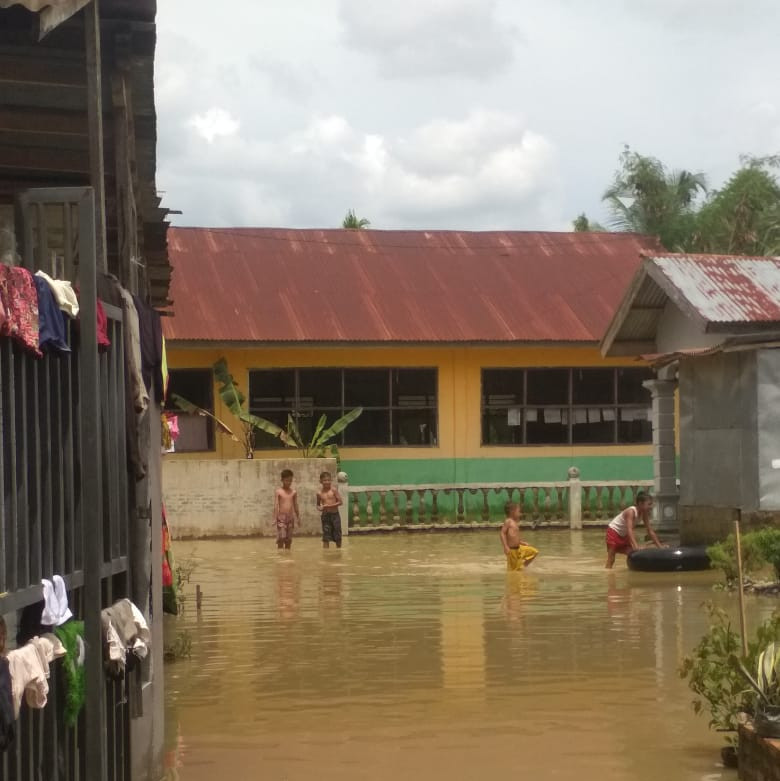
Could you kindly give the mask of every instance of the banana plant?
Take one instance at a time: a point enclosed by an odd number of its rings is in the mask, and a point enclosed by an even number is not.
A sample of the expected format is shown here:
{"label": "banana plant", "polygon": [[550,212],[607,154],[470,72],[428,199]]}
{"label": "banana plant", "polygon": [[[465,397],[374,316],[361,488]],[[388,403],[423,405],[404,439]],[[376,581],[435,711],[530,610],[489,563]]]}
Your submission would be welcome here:
{"label": "banana plant", "polygon": [[292,415],[288,415],[287,429],[282,438],[285,443],[299,449],[304,458],[332,455],[339,459],[338,447],[330,441],[361,415],[364,408],[358,407],[348,412],[326,427],[327,423],[326,414],[320,417],[309,441],[304,440]]}
{"label": "banana plant", "polygon": [[236,435],[225,423],[210,412],[177,394],[173,393],[170,396],[171,402],[180,410],[187,413],[209,418],[214,421],[217,431],[228,436],[234,441],[238,442],[239,438]]}
{"label": "banana plant", "polygon": [[233,415],[237,417],[241,423],[242,429],[241,441],[244,447],[246,458],[252,459],[255,446],[255,434],[258,429],[278,438],[286,444],[286,433],[281,427],[266,419],[252,414],[245,409],[246,398],[230,373],[225,359],[221,358],[213,366],[214,377],[219,385],[218,392],[223,402]]}
{"label": "banana plant", "polygon": [[780,706],[780,642],[773,641],[769,643],[759,655],[756,664],[755,676],[747,669],[742,661],[738,662],[741,673],[765,705],[774,706]]}

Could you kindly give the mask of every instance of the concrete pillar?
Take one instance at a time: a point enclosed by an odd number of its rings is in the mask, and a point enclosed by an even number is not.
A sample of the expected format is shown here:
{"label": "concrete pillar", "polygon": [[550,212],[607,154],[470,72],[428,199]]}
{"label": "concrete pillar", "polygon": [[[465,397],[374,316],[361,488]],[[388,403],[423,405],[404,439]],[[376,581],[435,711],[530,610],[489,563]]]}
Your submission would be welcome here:
{"label": "concrete pillar", "polygon": [[582,487],[580,479],[580,470],[576,467],[571,467],[568,471],[569,501],[569,516],[570,528],[573,530],[582,530]]}
{"label": "concrete pillar", "polygon": [[337,475],[337,487],[343,503],[339,509],[343,537],[348,536],[349,532],[350,502],[348,474],[343,471],[339,471]]}
{"label": "concrete pillar", "polygon": [[652,408],[654,475],[655,523],[659,530],[673,530],[678,528],[677,515],[678,495],[675,443],[675,390],[677,386],[674,367],[665,367],[658,371],[657,379],[647,381],[642,384],[652,393]]}

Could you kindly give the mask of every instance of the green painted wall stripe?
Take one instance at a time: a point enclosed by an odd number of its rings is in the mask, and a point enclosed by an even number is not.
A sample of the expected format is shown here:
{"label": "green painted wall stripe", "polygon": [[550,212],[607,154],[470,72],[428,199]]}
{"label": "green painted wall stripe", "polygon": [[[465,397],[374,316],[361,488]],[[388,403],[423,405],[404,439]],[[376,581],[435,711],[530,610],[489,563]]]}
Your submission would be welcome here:
{"label": "green painted wall stripe", "polygon": [[572,466],[579,467],[582,480],[648,480],[653,478],[653,456],[587,456],[573,459],[569,457],[553,457],[512,459],[504,458],[409,460],[405,459],[357,460],[343,460],[342,469],[348,473],[350,485],[431,484],[440,484],[513,482],[556,481],[566,480],[568,469]]}

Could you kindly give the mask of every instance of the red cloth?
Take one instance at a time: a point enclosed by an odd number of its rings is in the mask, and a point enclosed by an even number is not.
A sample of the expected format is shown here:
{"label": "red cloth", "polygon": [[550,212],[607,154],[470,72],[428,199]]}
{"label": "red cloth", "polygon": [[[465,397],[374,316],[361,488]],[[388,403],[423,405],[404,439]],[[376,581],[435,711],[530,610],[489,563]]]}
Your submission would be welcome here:
{"label": "red cloth", "polygon": [[97,320],[97,338],[98,348],[108,349],[111,344],[108,334],[108,320],[101,302],[98,298],[96,302]]}
{"label": "red cloth", "polygon": [[42,354],[39,349],[39,330],[38,297],[32,274],[26,268],[0,265],[0,306],[5,316],[0,335],[10,335],[39,358]]}
{"label": "red cloth", "polygon": [[606,543],[608,548],[614,548],[616,552],[627,554],[633,550],[628,537],[623,537],[616,532],[613,528],[607,526],[606,537]]}

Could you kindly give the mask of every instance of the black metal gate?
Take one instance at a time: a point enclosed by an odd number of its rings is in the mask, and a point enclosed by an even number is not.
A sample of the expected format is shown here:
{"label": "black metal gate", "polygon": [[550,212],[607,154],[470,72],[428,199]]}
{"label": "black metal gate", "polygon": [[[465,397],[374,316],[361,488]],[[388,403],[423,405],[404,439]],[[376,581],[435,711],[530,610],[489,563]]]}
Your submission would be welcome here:
{"label": "black metal gate", "polygon": [[[97,781],[130,779],[128,682],[108,682],[103,674],[100,610],[129,593],[128,528],[133,500],[126,462],[124,353],[121,310],[105,304],[111,346],[106,352],[97,352],[94,195],[90,187],[27,191],[20,199],[18,212],[25,267],[51,271],[53,262],[80,287],[79,325],[70,322],[68,338],[72,353],[35,358],[7,338],[0,339],[0,489],[0,614],[12,614],[41,599],[40,580],[61,573],[69,590],[72,612],[85,621],[86,661],[86,703],[75,728],[66,727],[64,720],[65,683],[61,664],[53,663],[48,706],[39,711],[22,706],[14,747],[0,758],[0,779]],[[52,254],[52,245],[60,246],[61,252]]]}

